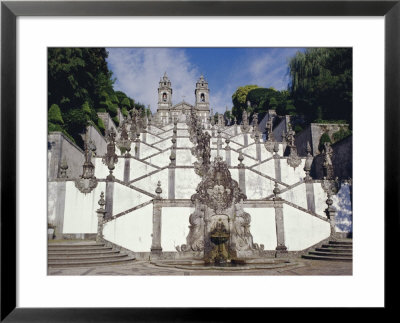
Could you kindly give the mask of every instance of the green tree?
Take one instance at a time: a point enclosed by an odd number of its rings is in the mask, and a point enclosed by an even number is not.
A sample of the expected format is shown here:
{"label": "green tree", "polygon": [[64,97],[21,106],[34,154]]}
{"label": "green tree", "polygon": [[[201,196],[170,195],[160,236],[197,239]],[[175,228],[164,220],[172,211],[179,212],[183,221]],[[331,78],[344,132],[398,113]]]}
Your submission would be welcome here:
{"label": "green tree", "polygon": [[289,61],[289,70],[290,80],[289,89],[296,110],[304,116],[307,122],[311,122],[318,119],[327,120],[345,119],[350,125],[352,121],[352,48],[311,48],[303,52],[299,52]]}
{"label": "green tree", "polygon": [[[242,116],[243,110],[247,110],[247,94],[253,89],[255,89],[259,87],[256,85],[246,85],[240,87],[236,90],[232,96],[233,107],[232,112],[234,116],[236,116],[238,120],[241,120]],[[253,111],[247,111],[250,113]]]}

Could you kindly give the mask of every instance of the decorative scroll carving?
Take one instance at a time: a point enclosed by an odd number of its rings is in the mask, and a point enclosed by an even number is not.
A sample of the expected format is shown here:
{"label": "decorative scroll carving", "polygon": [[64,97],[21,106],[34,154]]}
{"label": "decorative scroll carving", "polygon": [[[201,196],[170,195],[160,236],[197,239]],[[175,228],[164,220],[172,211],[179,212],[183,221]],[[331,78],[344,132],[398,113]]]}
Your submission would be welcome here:
{"label": "decorative scroll carving", "polygon": [[212,164],[210,170],[206,173],[196,189],[197,193],[191,196],[192,201],[197,200],[201,203],[206,205],[216,212],[220,212],[229,207],[234,203],[238,203],[241,199],[245,199],[246,197],[240,190],[237,182],[232,179],[227,164],[223,161],[221,157],[216,157]]}
{"label": "decorative scroll carving", "polygon": [[178,246],[177,249],[179,251],[204,251],[204,208],[200,207],[199,203],[196,203],[196,207],[194,212],[190,215],[189,220],[190,225],[189,226],[190,231],[186,239],[186,244],[181,245],[180,249]]}

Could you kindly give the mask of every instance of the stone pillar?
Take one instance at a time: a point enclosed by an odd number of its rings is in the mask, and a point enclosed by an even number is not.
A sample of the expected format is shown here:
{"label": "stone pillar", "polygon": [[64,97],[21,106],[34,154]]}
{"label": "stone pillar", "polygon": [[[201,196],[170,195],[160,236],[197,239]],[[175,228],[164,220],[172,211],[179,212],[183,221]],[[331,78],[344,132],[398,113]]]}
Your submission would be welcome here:
{"label": "stone pillar", "polygon": [[139,157],[140,155],[140,140],[137,140],[135,146],[135,157],[137,158],[141,158]]}
{"label": "stone pillar", "polygon": [[256,157],[259,162],[261,162],[261,145],[259,141],[257,142],[256,143]]}
{"label": "stone pillar", "polygon": [[330,236],[332,239],[336,239],[337,238],[335,226],[336,221],[335,220],[336,213],[336,209],[332,206],[333,202],[330,195],[328,195],[328,200],[327,198],[326,203],[328,206],[326,210],[325,208],[325,213],[326,213],[330,223],[330,229],[331,233]]}
{"label": "stone pillar", "polygon": [[246,185],[245,172],[245,168],[243,167],[241,167],[238,169],[239,173],[239,187],[242,193],[245,194],[246,194]]}
{"label": "stone pillar", "polygon": [[104,208],[104,206],[106,203],[104,199],[104,192],[101,192],[100,199],[98,203],[100,206],[100,208],[96,211],[98,219],[97,233],[96,238],[96,242],[98,243],[103,241],[103,230],[104,220],[106,212]]}
{"label": "stone pillar", "polygon": [[307,205],[307,209],[310,211],[315,212],[315,203],[314,194],[313,183],[311,182],[307,182],[305,183],[306,187],[306,193]]}
{"label": "stone pillar", "polygon": [[145,129],[142,136],[142,140],[145,144],[147,141],[147,132]]}
{"label": "stone pillar", "polygon": [[112,216],[113,212],[113,197],[114,185],[114,181],[106,180],[106,202],[105,209],[107,218],[109,218]]}
{"label": "stone pillar", "polygon": [[276,232],[277,240],[277,244],[275,256],[276,258],[283,257],[287,255],[287,248],[285,245],[284,225],[283,212],[283,204],[279,200],[275,200],[274,202],[275,214]]}
{"label": "stone pillar", "polygon": [[246,132],[244,135],[244,146],[247,147],[248,145],[248,135]]}
{"label": "stone pillar", "polygon": [[281,181],[281,173],[280,160],[279,155],[276,154],[272,157],[274,157],[275,176],[275,179],[279,181]]}
{"label": "stone pillar", "polygon": [[162,208],[161,203],[159,199],[154,199],[153,204],[153,226],[152,237],[151,254],[152,258],[154,255],[155,257],[160,256],[162,252],[161,241],[161,227],[162,223],[161,222]]}
{"label": "stone pillar", "polygon": [[124,181],[125,183],[129,183],[130,179],[130,155],[129,157],[125,157],[124,172]]}
{"label": "stone pillar", "polygon": [[175,199],[175,168],[174,166],[170,166],[168,170],[168,199]]}
{"label": "stone pillar", "polygon": [[231,150],[229,146],[230,139],[226,139],[226,142],[227,144],[225,148],[225,159],[228,166],[231,166]]}
{"label": "stone pillar", "polygon": [[57,182],[56,197],[55,214],[54,233],[55,239],[63,239],[63,229],[64,217],[65,205],[66,187],[66,183],[67,182],[63,181],[61,182]]}

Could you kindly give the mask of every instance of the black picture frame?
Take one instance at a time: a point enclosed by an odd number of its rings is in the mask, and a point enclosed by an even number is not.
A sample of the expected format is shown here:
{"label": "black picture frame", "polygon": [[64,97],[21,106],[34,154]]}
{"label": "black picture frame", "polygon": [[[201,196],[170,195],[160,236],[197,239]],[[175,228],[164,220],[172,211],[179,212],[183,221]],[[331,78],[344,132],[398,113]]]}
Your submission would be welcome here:
{"label": "black picture frame", "polygon": [[18,16],[385,16],[385,213],[385,307],[389,308],[393,305],[388,294],[388,284],[395,287],[398,280],[393,274],[388,283],[391,257],[396,258],[395,244],[389,242],[392,235],[398,234],[399,224],[399,148],[400,72],[400,0],[389,1],[274,1],[261,1],[85,1],[60,2],[56,1],[2,1],[1,6],[1,287],[1,321],[10,322],[84,322],[89,321],[104,322],[151,321],[155,322],[168,321],[233,321],[240,309],[221,308],[210,310],[174,308],[170,309],[139,308],[84,308],[80,309],[64,308],[16,308],[16,174],[16,128],[16,20]]}

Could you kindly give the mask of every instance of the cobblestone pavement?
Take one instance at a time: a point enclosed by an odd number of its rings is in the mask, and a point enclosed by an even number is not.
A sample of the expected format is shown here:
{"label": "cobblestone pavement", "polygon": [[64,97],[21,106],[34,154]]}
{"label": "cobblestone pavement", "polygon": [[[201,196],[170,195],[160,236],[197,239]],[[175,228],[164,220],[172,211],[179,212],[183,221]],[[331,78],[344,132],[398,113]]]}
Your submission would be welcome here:
{"label": "cobblestone pavement", "polygon": [[305,276],[316,275],[352,275],[352,262],[324,261],[300,259],[296,259],[290,266],[270,269],[257,269],[234,271],[228,269],[220,270],[215,270],[209,269],[203,270],[183,269],[159,267],[147,261],[139,260],[128,264],[120,265],[113,265],[93,267],[52,268],[48,268],[48,275],[163,275],[182,275],[186,276],[195,275],[229,275],[233,276],[252,275],[301,275]]}

